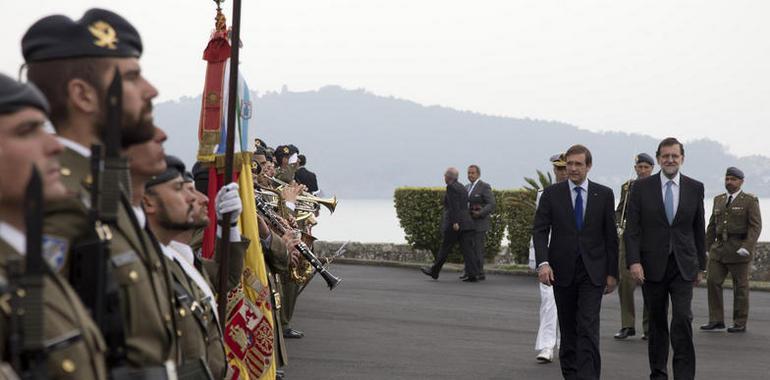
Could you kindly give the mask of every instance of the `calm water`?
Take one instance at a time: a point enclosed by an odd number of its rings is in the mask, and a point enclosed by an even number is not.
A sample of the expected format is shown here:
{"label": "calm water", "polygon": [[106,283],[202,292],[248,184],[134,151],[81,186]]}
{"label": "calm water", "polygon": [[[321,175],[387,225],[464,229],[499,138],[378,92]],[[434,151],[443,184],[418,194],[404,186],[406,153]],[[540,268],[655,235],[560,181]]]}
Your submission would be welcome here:
{"label": "calm water", "polygon": [[[319,224],[313,231],[314,235],[322,240],[333,241],[345,241],[405,243],[403,232],[399,224],[392,199],[344,199],[339,201],[339,206],[334,214],[330,215],[324,210],[319,220]],[[759,201],[764,221],[764,227],[759,241],[770,241],[770,202],[770,198],[764,198]],[[707,222],[711,212],[712,200],[708,200],[705,205]]]}

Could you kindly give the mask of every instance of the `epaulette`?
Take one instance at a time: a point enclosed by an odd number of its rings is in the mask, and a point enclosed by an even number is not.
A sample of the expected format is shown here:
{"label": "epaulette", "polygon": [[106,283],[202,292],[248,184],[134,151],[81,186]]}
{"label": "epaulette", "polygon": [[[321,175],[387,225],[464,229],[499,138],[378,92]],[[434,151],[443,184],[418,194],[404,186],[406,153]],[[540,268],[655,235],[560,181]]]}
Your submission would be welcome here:
{"label": "epaulette", "polygon": [[758,200],[758,197],[754,194],[746,192],[743,192],[746,196],[753,200]]}
{"label": "epaulette", "polygon": [[727,196],[727,194],[725,193],[723,193],[718,195],[714,198],[717,199],[726,198]]}

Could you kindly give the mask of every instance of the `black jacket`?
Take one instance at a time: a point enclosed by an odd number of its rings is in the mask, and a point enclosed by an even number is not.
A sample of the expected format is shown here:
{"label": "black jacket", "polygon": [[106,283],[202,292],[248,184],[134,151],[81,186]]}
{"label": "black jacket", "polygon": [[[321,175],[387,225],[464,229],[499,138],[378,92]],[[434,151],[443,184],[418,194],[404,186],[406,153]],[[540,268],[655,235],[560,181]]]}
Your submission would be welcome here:
{"label": "black jacket", "polygon": [[469,212],[468,205],[468,199],[467,192],[462,184],[457,181],[447,185],[446,192],[444,198],[444,210],[442,220],[442,231],[451,231],[453,224],[458,223],[461,231],[474,229],[474,224]]}
{"label": "black jacket", "polygon": [[533,228],[533,240],[537,264],[548,261],[554,273],[556,286],[569,286],[573,282],[578,254],[581,258],[592,282],[596,286],[604,286],[608,275],[618,278],[618,241],[614,213],[614,195],[611,188],[589,181],[587,195],[587,202],[582,230],[578,231],[575,221],[569,181],[564,181],[544,188],[535,216]]}
{"label": "black jacket", "polygon": [[681,174],[679,203],[672,225],[668,223],[664,208],[660,172],[647,178],[636,181],[628,203],[626,229],[624,235],[627,265],[641,263],[647,280],[655,282],[662,280],[665,274],[669,253],[673,252],[683,279],[690,281],[696,278],[698,270],[706,270],[704,199],[704,184]]}

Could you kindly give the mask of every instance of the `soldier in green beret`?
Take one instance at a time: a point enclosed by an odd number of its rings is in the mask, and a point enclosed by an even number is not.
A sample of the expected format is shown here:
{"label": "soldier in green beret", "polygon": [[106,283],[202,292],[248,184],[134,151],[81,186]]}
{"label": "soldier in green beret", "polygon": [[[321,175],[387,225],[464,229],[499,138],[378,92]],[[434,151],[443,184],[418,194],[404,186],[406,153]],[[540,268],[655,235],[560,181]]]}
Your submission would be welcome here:
{"label": "soldier in green beret", "polygon": [[714,198],[713,211],[707,227],[706,245],[709,256],[707,271],[707,279],[709,314],[709,322],[699,328],[706,330],[725,329],[722,287],[729,271],[732,277],[734,295],[733,316],[733,325],[726,330],[732,333],[746,331],[749,307],[749,275],[751,263],[762,227],[759,203],[757,196],[745,192],[741,189],[744,182],[744,174],[739,168],[731,167],[726,170],[725,181],[726,192]]}

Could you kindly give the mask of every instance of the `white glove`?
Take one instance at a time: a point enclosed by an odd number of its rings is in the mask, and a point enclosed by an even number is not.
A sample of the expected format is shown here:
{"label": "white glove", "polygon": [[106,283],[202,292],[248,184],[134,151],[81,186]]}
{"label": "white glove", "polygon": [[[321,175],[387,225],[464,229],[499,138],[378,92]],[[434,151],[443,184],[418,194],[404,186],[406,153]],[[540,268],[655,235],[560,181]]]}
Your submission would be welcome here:
{"label": "white glove", "polygon": [[222,221],[224,214],[230,213],[230,224],[236,224],[243,208],[241,200],[238,191],[239,188],[237,183],[233,182],[221,188],[215,199],[215,208],[218,222]]}
{"label": "white glove", "polygon": [[298,155],[296,152],[289,157],[288,162],[289,164],[293,164],[297,162],[298,162]]}
{"label": "white glove", "polygon": [[737,250],[737,254],[743,257],[749,256],[750,254],[750,253],[747,249],[743,248],[741,248]]}

